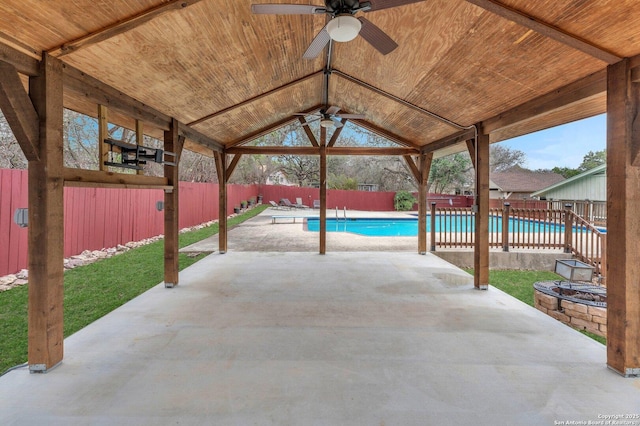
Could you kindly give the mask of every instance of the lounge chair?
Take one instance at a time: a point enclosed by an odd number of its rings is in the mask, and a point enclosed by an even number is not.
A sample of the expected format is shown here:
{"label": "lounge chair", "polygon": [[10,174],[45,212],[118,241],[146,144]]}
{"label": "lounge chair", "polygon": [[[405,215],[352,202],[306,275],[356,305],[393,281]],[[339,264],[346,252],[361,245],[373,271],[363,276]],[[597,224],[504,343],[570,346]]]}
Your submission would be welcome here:
{"label": "lounge chair", "polygon": [[284,208],[285,207],[278,204],[274,201],[269,201],[269,202],[272,207],[273,208],[277,210],[283,210]]}
{"label": "lounge chair", "polygon": [[306,209],[310,208],[308,206],[303,204],[302,202],[302,198],[298,197],[297,199],[296,197],[296,202],[295,207],[298,208]]}
{"label": "lounge chair", "polygon": [[313,209],[320,209],[321,206],[320,201],[321,200],[313,200]]}
{"label": "lounge chair", "polygon": [[284,198],[280,200],[280,205],[284,206],[290,209],[291,209],[302,208],[300,207],[299,207],[295,204],[291,203],[288,198]]}

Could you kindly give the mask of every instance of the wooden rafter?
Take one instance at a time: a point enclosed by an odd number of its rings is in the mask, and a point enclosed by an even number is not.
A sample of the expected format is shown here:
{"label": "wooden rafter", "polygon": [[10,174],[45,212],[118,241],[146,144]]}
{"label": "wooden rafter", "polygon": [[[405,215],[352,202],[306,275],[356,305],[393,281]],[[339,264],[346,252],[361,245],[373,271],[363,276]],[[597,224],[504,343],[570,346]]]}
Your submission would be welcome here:
{"label": "wooden rafter", "polygon": [[[250,142],[256,139],[282,127],[288,124],[295,122],[298,116],[290,116],[262,128],[242,137],[241,138],[226,144],[227,148],[240,146]],[[321,105],[317,105],[301,113],[308,114],[313,113],[317,111],[321,108]]]}
{"label": "wooden rafter", "polygon": [[475,145],[476,147],[475,139],[470,139],[466,141],[466,143],[467,149],[469,153],[473,167],[475,168],[476,166]]}
{"label": "wooden rafter", "polygon": [[101,42],[133,29],[161,15],[174,10],[180,10],[197,3],[203,0],[171,0],[167,2],[139,13],[78,38],[74,39],[48,51],[50,55],[60,57],[77,51],[82,48]]}
{"label": "wooden rafter", "polygon": [[438,150],[452,146],[469,139],[475,137],[475,129],[471,128],[453,134],[432,142],[424,146],[421,150],[422,153],[434,152]]}
{"label": "wooden rafter", "polygon": [[323,70],[320,70],[293,81],[261,94],[224,109],[214,113],[205,116],[197,120],[188,123],[189,127],[214,118],[238,108],[242,107],[259,100],[301,83],[307,80],[322,74]]}
{"label": "wooden rafter", "polygon": [[352,119],[351,121],[356,124],[365,129],[373,133],[383,137],[394,143],[411,148],[420,149],[415,143],[408,140],[400,136],[386,130],[369,122],[362,120],[356,120]]}
{"label": "wooden rafter", "polygon": [[483,127],[488,134],[530,119],[537,116],[551,112],[565,106],[606,92],[606,70],[602,70],[563,87],[552,91],[504,112],[483,122]]}
{"label": "wooden rafter", "polygon": [[298,118],[304,131],[312,146],[316,147],[320,147],[319,146],[318,142],[315,136],[311,130],[305,117],[301,116],[298,117]]}
{"label": "wooden rafter", "polygon": [[546,23],[535,17],[513,8],[493,0],[466,0],[466,1],[513,22],[537,32],[542,35],[564,44],[605,62],[609,64],[615,63],[623,59],[605,49],[578,37],[550,24]]}
{"label": "wooden rafter", "polygon": [[13,65],[0,61],[0,107],[20,146],[26,158],[30,161],[39,159],[39,132],[38,115],[31,100],[23,86],[17,71]]}

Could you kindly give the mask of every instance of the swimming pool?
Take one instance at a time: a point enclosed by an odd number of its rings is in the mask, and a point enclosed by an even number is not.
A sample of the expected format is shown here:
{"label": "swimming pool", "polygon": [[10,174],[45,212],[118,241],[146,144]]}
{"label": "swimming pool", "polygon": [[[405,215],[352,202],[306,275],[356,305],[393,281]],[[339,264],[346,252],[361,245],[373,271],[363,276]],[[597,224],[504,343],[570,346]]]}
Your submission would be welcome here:
{"label": "swimming pool", "polygon": [[[368,236],[418,236],[418,218],[353,218],[341,219],[329,218],[326,220],[327,226],[327,232],[345,232]],[[436,215],[435,232],[457,232],[461,233],[474,232],[475,228],[473,216],[469,215]],[[545,223],[533,220],[509,218],[509,232],[544,232],[548,233],[564,231],[564,226]],[[489,232],[502,232],[502,219],[498,216],[491,216],[489,222]],[[307,218],[307,231],[319,232],[319,218]],[[427,232],[431,231],[431,221],[427,219]]]}

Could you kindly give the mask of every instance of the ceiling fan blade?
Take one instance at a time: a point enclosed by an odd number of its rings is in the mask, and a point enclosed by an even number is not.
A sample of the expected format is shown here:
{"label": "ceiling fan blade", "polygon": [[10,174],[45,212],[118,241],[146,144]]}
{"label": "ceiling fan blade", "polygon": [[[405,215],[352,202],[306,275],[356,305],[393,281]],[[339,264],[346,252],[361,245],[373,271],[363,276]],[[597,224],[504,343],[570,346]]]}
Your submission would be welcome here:
{"label": "ceiling fan blade", "polygon": [[362,25],[359,35],[361,36],[377,50],[384,55],[388,54],[398,47],[397,43],[392,39],[381,29],[363,17],[358,17]]}
{"label": "ceiling fan blade", "polygon": [[310,5],[288,4],[255,4],[251,6],[252,13],[257,14],[299,15],[308,14],[321,14],[326,12],[326,8],[322,7]]}
{"label": "ceiling fan blade", "polygon": [[335,118],[331,118],[331,119],[334,123],[335,128],[338,128],[343,127],[343,123],[339,120]]}
{"label": "ceiling fan blade", "polygon": [[327,114],[332,115],[337,113],[340,109],[339,107],[335,106],[331,106],[324,112]]}
{"label": "ceiling fan blade", "polygon": [[298,113],[293,113],[293,115],[298,116],[320,116],[320,114],[316,113],[305,113],[302,112]]}
{"label": "ceiling fan blade", "polygon": [[360,114],[337,114],[336,117],[346,119],[362,119],[366,118],[364,115]]}
{"label": "ceiling fan blade", "polygon": [[304,59],[315,59],[330,41],[330,37],[327,31],[325,26],[316,36],[311,43],[305,52],[303,56]]}
{"label": "ceiling fan blade", "polygon": [[391,8],[419,2],[425,0],[370,0],[370,6],[371,6],[369,10],[365,10],[365,12],[368,12]]}

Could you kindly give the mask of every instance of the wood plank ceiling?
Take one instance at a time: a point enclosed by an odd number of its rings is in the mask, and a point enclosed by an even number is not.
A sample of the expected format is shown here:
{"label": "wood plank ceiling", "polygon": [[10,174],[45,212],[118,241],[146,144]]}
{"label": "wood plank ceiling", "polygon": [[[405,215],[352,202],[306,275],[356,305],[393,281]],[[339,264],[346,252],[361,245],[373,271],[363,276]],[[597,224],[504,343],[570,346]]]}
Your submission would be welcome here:
{"label": "wood plank ceiling", "polygon": [[[384,57],[359,37],[349,43],[336,43],[332,56],[327,101],[347,112],[365,114],[361,124],[379,129],[421,148],[460,131],[460,127],[442,122],[427,111],[465,127],[480,122],[494,123],[492,140],[495,141],[600,113],[605,111],[604,87],[534,118],[499,124],[501,115],[605,69],[607,62],[476,5],[502,6],[528,16],[618,58],[640,55],[640,6],[637,0],[606,0],[587,2],[568,0],[500,0],[430,0],[366,14],[366,18],[388,33],[400,46]],[[321,5],[322,1],[226,0],[73,0],[5,0],[0,3],[0,42],[39,58],[45,51],[124,93],[230,147],[272,127],[296,118],[293,113],[319,108],[323,104],[325,53],[314,60],[304,60],[301,55],[326,22],[325,16],[288,16],[251,15],[251,3],[292,3]],[[66,93],[66,106],[95,116],[95,105]],[[116,115],[114,119],[131,126],[125,119]]]}

